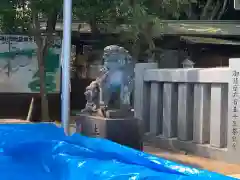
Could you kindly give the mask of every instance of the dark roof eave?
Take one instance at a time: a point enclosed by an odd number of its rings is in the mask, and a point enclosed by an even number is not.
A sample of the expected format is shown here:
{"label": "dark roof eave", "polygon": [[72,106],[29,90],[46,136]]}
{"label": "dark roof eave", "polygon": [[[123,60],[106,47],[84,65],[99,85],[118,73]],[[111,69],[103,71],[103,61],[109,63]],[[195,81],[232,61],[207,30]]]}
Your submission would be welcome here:
{"label": "dark roof eave", "polygon": [[[197,36],[195,35],[202,36],[239,36],[240,34],[240,21],[184,21],[167,20],[163,21],[160,21],[160,23],[155,25],[154,29],[154,33],[153,33],[155,37],[159,37],[163,35],[174,35],[179,36],[188,35]],[[74,32],[87,33],[91,33],[91,29],[89,25],[89,24],[78,21],[73,21],[72,25],[72,29]],[[117,28],[108,28],[110,27],[102,24],[102,28],[100,29],[101,33],[113,33],[117,34],[128,29],[127,25],[121,25]],[[62,31],[63,27],[63,25],[61,21],[59,21],[56,26],[56,30],[58,31]],[[43,30],[44,29],[46,24],[45,22],[41,22],[41,26]]]}

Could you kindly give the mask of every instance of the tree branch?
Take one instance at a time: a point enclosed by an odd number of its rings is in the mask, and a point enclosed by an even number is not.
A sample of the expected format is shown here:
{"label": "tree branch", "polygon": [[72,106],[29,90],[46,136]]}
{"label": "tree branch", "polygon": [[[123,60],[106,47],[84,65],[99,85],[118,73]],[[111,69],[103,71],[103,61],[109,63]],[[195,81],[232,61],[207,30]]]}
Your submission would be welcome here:
{"label": "tree branch", "polygon": [[217,18],[219,20],[220,20],[222,16],[225,12],[228,0],[224,0],[224,2],[220,12]]}
{"label": "tree branch", "polygon": [[43,49],[43,56],[44,58],[49,48],[53,43],[53,34],[55,31],[56,24],[58,15],[58,9],[56,8],[54,8],[52,12],[49,13],[47,22],[46,31],[46,37],[44,38]]}
{"label": "tree branch", "polygon": [[38,15],[34,10],[33,8],[32,11],[32,27],[30,27],[30,34],[34,36],[36,43],[38,47],[42,47],[42,42],[40,30],[40,24],[38,19]]}
{"label": "tree branch", "polygon": [[210,20],[213,20],[216,16],[221,6],[220,2],[218,0],[211,14]]}
{"label": "tree branch", "polygon": [[100,33],[100,32],[97,25],[96,15],[94,14],[93,14],[89,21],[89,22],[94,39],[95,38],[97,38]]}
{"label": "tree branch", "polygon": [[203,9],[202,14],[201,12],[200,18],[201,20],[205,20],[206,19],[209,8],[212,4],[213,2],[213,0],[207,0],[207,2]]}
{"label": "tree branch", "polygon": [[146,50],[149,52],[149,56],[150,60],[154,60],[155,58],[155,54],[154,50],[155,48],[155,44],[153,39],[152,32],[154,24],[154,22],[150,22],[148,23],[147,23],[145,28],[143,30],[142,34],[144,35],[145,39],[146,40],[148,44],[148,48],[150,49]]}

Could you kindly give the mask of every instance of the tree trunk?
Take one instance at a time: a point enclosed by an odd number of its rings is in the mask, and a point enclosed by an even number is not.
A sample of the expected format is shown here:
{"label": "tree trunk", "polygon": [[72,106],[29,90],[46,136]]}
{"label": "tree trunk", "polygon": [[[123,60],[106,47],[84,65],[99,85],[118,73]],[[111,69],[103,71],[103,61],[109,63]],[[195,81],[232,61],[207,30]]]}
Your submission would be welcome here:
{"label": "tree trunk", "polygon": [[132,48],[132,55],[134,62],[138,62],[139,60],[139,56],[141,47],[141,43],[139,39],[137,39],[133,45]]}
{"label": "tree trunk", "polygon": [[94,14],[93,16],[90,20],[89,22],[91,29],[91,31],[93,38],[97,39],[99,37],[100,33],[99,29],[98,28],[96,18]]}
{"label": "tree trunk", "polygon": [[143,29],[143,33],[145,37],[145,39],[148,44],[149,57],[148,62],[155,62],[155,44],[152,33],[154,24],[153,22],[149,22],[148,24],[147,22],[146,28]]}
{"label": "tree trunk", "polygon": [[38,67],[39,71],[40,84],[40,88],[41,104],[41,117],[42,121],[48,121],[50,120],[49,116],[48,99],[45,84],[45,75],[44,58],[44,51],[43,53],[44,48],[40,47],[38,47],[37,52]]}
{"label": "tree trunk", "polygon": [[34,36],[37,46],[37,53],[38,69],[40,84],[40,88],[41,106],[41,121],[49,121],[50,117],[49,119],[48,101],[47,94],[45,86],[45,73],[44,60],[45,54],[44,52],[46,48],[45,46],[47,45],[46,40],[47,39],[43,39],[43,38],[40,31],[40,24],[38,20],[38,14],[34,11],[32,11],[32,18],[33,22],[32,26],[33,26],[31,30],[32,30],[32,35]]}
{"label": "tree trunk", "polygon": [[53,33],[55,30],[56,23],[59,10],[55,8],[48,14],[48,17],[46,29],[46,37],[42,37],[39,20],[38,19],[38,15],[37,11],[33,10],[32,13],[33,27],[32,31],[36,41],[37,47],[37,54],[38,66],[40,82],[40,86],[41,106],[41,117],[42,121],[49,121],[50,119],[49,115],[48,100],[45,84],[45,70],[44,61],[46,56],[48,52],[49,47],[51,47],[53,40]]}

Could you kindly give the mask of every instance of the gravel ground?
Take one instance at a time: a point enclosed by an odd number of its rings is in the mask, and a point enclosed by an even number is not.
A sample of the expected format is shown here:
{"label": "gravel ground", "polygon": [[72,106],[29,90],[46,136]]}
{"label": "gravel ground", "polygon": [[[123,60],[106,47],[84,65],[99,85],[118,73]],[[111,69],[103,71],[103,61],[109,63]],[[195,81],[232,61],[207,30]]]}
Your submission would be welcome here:
{"label": "gravel ground", "polygon": [[176,153],[149,146],[144,146],[144,151],[157,156],[167,159],[184,164],[194,167],[220,173],[225,175],[232,176],[233,176],[240,179],[240,165],[236,164],[228,164],[228,163],[200,157],[191,155],[186,155],[183,153]]}

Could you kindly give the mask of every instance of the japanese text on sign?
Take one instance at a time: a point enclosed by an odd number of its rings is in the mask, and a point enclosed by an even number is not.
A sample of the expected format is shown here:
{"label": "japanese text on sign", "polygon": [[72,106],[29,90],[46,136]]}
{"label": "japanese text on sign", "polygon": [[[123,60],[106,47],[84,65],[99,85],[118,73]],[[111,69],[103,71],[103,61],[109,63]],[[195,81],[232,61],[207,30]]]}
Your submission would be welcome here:
{"label": "japanese text on sign", "polygon": [[233,83],[232,90],[232,146],[235,150],[236,149],[237,143],[238,130],[238,126],[237,122],[239,115],[239,72],[235,71],[233,71],[232,74],[232,85]]}
{"label": "japanese text on sign", "polygon": [[99,129],[95,123],[94,126],[94,131],[93,135],[96,136],[100,136]]}

